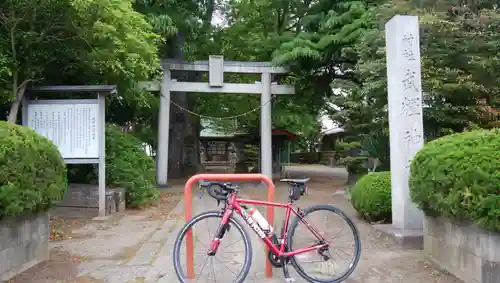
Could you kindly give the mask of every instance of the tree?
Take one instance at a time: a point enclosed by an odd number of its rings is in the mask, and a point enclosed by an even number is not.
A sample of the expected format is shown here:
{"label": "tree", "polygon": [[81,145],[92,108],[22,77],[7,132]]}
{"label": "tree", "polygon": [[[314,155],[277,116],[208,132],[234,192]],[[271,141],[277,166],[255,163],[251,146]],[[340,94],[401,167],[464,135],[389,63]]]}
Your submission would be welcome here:
{"label": "tree", "polygon": [[[446,5],[442,3],[434,3],[433,10],[420,3],[421,9],[415,9],[414,3],[403,1],[390,1],[381,6],[368,8],[364,15],[368,27],[353,47],[358,59],[354,72],[361,84],[352,83],[352,80],[336,79],[333,86],[344,90],[333,94],[330,98],[334,106],[328,109],[332,119],[336,120],[346,131],[347,148],[355,147],[369,156],[378,158],[382,163],[381,169],[389,169],[388,115],[387,110],[387,83],[385,41],[383,26],[392,17],[397,14],[414,14],[419,15],[421,26],[421,46],[422,78],[424,102],[424,131],[427,139],[431,139],[454,132],[459,132],[470,127],[478,127],[488,128],[498,126],[499,89],[498,72],[498,47],[499,37],[494,31],[498,29],[499,13],[496,9],[475,6],[470,7]],[[343,162],[352,165],[363,158],[345,152]]]}
{"label": "tree", "polygon": [[[212,27],[211,23],[213,15],[217,7],[216,1],[212,0],[202,1],[198,0],[178,1],[148,1],[140,0],[135,3],[136,10],[146,15],[151,23],[162,36],[165,44],[161,45],[159,56],[164,59],[189,60],[199,59],[210,53],[210,41],[212,34]],[[173,104],[179,106],[171,106],[171,126],[176,135],[172,135],[169,151],[170,168],[169,175],[173,177],[181,177],[186,160],[184,156],[185,140],[191,140],[190,146],[198,147],[197,140],[199,136],[200,126],[198,117],[188,116],[185,110],[193,109],[196,101],[196,96],[189,96],[185,93],[176,93],[172,97]],[[201,79],[200,74],[192,72],[188,73],[178,72],[172,75],[174,79],[197,81]],[[142,136],[151,136],[152,132],[157,132],[157,122],[150,118],[149,124],[140,126]],[[162,29],[164,23],[174,24],[176,29]],[[144,131],[152,131],[148,134]],[[199,160],[192,160],[198,163]]]}
{"label": "tree", "polygon": [[[347,91],[347,95],[333,97],[334,102],[341,108],[331,112],[349,132],[359,135],[367,134],[371,131],[383,130],[388,127],[387,112],[387,81],[385,61],[385,46],[384,31],[380,27],[395,14],[413,13],[419,15],[422,29],[421,36],[422,78],[424,101],[424,129],[428,138],[438,137],[453,132],[459,132],[473,125],[489,128],[493,126],[498,114],[490,109],[487,115],[478,115],[485,112],[480,102],[485,102],[494,109],[498,109],[499,92],[498,65],[499,56],[497,48],[499,40],[497,30],[500,18],[500,13],[494,9],[480,9],[476,12],[449,7],[443,10],[415,10],[407,3],[390,3],[374,8],[366,14],[373,24],[371,29],[367,30],[357,44],[355,49],[359,57],[355,70],[362,83],[359,87],[353,86]],[[345,86],[345,82],[336,80],[337,86]]]}
{"label": "tree", "polygon": [[[10,89],[10,93],[2,93],[3,101],[8,102],[13,101],[9,115],[8,120],[12,122],[16,122],[18,109],[28,83],[35,79],[39,79],[43,70],[42,65],[53,60],[52,56],[60,50],[48,46],[49,41],[59,42],[72,36],[66,32],[66,28],[70,21],[64,16],[69,7],[69,2],[59,1],[46,1],[44,9],[41,3],[30,1],[3,1],[0,7],[0,15],[2,40],[0,44],[3,69],[1,80],[4,87],[1,89]],[[31,52],[31,48],[35,48],[36,52]]]}
{"label": "tree", "polygon": [[[231,1],[226,4],[213,1],[186,1],[182,3],[137,1],[135,5],[136,9],[150,18],[150,22],[156,22],[158,18],[172,20],[177,26],[177,36],[166,37],[168,48],[162,49],[162,57],[174,57],[187,60],[198,59],[206,60],[207,56],[211,54],[223,54],[226,60],[252,60],[267,61],[272,59],[270,55],[275,49],[279,47],[280,41],[272,40],[282,29],[277,27],[291,23],[287,20],[278,25],[270,19],[283,14],[284,7],[278,5],[280,1],[275,1],[271,4],[267,1]],[[237,115],[259,107],[260,101],[259,97],[247,95],[232,95],[222,94],[218,95],[194,94],[187,95],[176,93],[172,98],[172,115],[173,131],[181,134],[175,136],[170,145],[171,151],[170,158],[173,165],[170,171],[171,176],[180,176],[182,169],[183,150],[177,150],[184,147],[185,140],[197,140],[201,129],[198,118],[194,115],[187,117],[176,105],[203,115],[219,117],[225,117]],[[292,131],[308,134],[316,129],[315,121],[317,109],[308,106],[307,101],[300,95],[290,98],[277,99],[273,101],[273,124],[277,127],[285,127]],[[259,123],[259,111],[254,111],[237,119],[238,126],[249,133],[258,135]],[[253,83],[261,78],[258,76],[230,74],[226,74],[225,81]],[[149,125],[140,125],[141,136],[150,138],[155,136],[146,131],[156,131],[156,116],[151,116]],[[210,24],[214,12],[223,13],[229,27],[214,26]],[[191,81],[205,81],[206,77],[197,76],[187,78]],[[175,123],[174,117],[184,116],[183,122]],[[253,38],[247,40],[247,36],[242,39],[241,34],[252,34]],[[195,133],[185,132],[186,129],[195,129]],[[179,74],[180,79],[187,79],[185,74]],[[286,78],[274,78],[285,83]],[[263,21],[265,24],[252,25]],[[289,103],[291,99],[299,103]]]}
{"label": "tree", "polygon": [[308,85],[314,89],[314,96],[319,98],[332,96],[331,82],[335,79],[346,79],[359,84],[353,69],[357,61],[356,55],[352,48],[368,26],[364,16],[369,4],[363,1],[346,1],[342,2],[330,1],[317,1],[308,7],[297,25],[295,37],[281,45],[274,55],[274,61],[278,64],[287,64],[292,65],[293,69],[304,85]]}
{"label": "tree", "polygon": [[[225,17],[228,27],[215,30],[214,39],[214,45],[219,44],[219,48],[227,60],[273,61],[273,53],[283,44],[292,40],[300,29],[300,21],[307,14],[311,1],[252,1],[244,0],[242,1],[229,1],[229,7],[225,11]],[[285,128],[309,137],[317,134],[318,128],[317,116],[324,103],[322,96],[312,84],[304,84],[307,80],[302,78],[299,74],[293,72],[288,75],[275,77],[276,82],[292,84],[296,86],[296,95],[277,98],[273,103],[273,125],[278,128]],[[223,98],[201,97],[198,106],[203,113],[208,113],[215,116],[227,116],[244,113],[259,106],[261,101],[258,96],[253,97],[248,95],[236,96],[231,95]],[[249,115],[238,118],[238,125],[248,132],[258,135],[259,121],[259,112],[257,111]],[[233,82],[240,82],[253,83],[261,78],[256,76],[238,76],[228,75],[227,79]],[[289,62],[276,62],[287,65]]]}
{"label": "tree", "polygon": [[2,93],[2,102],[12,102],[8,119],[11,123],[16,121],[18,109],[26,88],[30,83],[45,84],[77,84],[102,83],[119,84],[122,104],[133,105],[147,105],[148,95],[138,91],[134,86],[137,82],[150,77],[158,69],[157,48],[158,37],[142,15],[132,10],[131,1],[109,0],[81,0],[77,1],[53,0],[37,1],[19,0],[5,0],[0,5],[0,32],[2,40],[0,44],[0,60],[6,65],[0,71],[0,89],[11,91]]}

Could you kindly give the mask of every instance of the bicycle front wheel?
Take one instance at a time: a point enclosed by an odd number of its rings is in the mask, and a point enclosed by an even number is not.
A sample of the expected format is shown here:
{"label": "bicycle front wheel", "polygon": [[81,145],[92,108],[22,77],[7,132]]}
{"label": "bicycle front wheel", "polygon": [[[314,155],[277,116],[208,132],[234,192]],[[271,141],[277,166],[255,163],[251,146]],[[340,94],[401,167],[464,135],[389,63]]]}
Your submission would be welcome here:
{"label": "bicycle front wheel", "polygon": [[[310,282],[331,283],[337,283],[342,282],[351,275],[359,262],[361,250],[361,245],[357,229],[355,225],[342,211],[335,207],[330,205],[315,205],[304,209],[302,217],[296,216],[291,224],[287,242],[288,250],[293,250],[313,245],[320,244],[325,241],[329,243],[328,247],[299,254],[291,257],[291,264],[302,277]],[[314,229],[319,235],[316,234],[310,229]],[[343,258],[348,260],[341,262]]]}
{"label": "bicycle front wheel", "polygon": [[[215,233],[221,221],[222,217],[220,211],[209,211],[195,216],[185,225],[178,235],[174,245],[173,258],[174,269],[180,282],[231,282],[240,283],[244,281],[249,272],[252,260],[252,251],[250,239],[242,224],[238,220],[233,217],[229,218],[228,228],[225,232],[218,249],[216,255],[208,255],[207,253],[215,237]],[[194,260],[194,278],[187,278],[186,252],[186,236],[189,230],[193,232]]]}

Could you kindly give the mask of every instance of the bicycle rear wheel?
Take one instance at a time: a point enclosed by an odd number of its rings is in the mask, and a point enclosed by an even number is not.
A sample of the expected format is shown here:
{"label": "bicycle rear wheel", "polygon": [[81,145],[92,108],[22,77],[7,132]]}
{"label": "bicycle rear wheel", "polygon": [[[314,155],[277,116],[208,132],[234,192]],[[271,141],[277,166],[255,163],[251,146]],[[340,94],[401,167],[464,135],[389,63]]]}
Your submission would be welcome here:
{"label": "bicycle rear wheel", "polygon": [[[310,282],[333,283],[337,283],[342,282],[351,275],[359,262],[361,250],[361,245],[357,229],[355,225],[342,211],[335,207],[330,205],[315,205],[304,209],[302,218],[297,215],[292,222],[290,227],[287,241],[287,245],[291,251],[296,249],[321,243],[321,239],[316,236],[307,226],[309,224],[322,235],[326,241],[331,244],[328,248],[321,250],[316,250],[296,255],[291,258],[290,262],[295,269],[302,277]],[[340,239],[343,229],[339,232],[334,232],[331,236],[325,235],[325,230],[318,227],[321,222],[326,222],[326,217],[335,217],[337,221],[345,224],[348,229],[347,238],[354,240],[349,249],[352,249],[352,257],[346,265],[346,269],[342,272],[336,272],[340,265],[336,260],[343,256],[337,252],[348,254],[346,251],[336,245],[345,241],[346,238]],[[327,232],[337,230],[339,225],[333,224],[325,224]],[[308,236],[309,242],[297,244],[296,241],[301,239],[294,239],[295,236],[304,238]],[[315,258],[320,259],[309,263],[301,263],[301,259],[311,259]],[[312,266],[313,270],[307,271],[306,267]],[[302,219],[307,222],[305,224]]]}
{"label": "bicycle rear wheel", "polygon": [[[240,283],[244,281],[249,272],[252,260],[252,249],[250,239],[242,224],[232,216],[229,220],[229,227],[224,236],[217,252],[214,256],[207,255],[210,246],[215,237],[215,231],[221,221],[222,217],[220,211],[209,211],[197,215],[190,220],[179,233],[174,245],[173,258],[174,269],[180,282],[231,282]],[[194,272],[196,273],[194,278],[187,278],[186,271],[181,267],[186,258],[185,251],[186,235],[190,228],[193,232],[193,239],[195,263]],[[220,254],[226,248],[230,248],[232,256],[225,257]],[[196,228],[203,221],[212,221],[212,225],[206,225]],[[242,264],[241,271],[234,270],[234,266],[239,263]],[[203,276],[203,271],[209,273]],[[213,232],[209,233],[211,227]],[[240,247],[244,250],[239,251]],[[218,280],[214,277],[219,276]],[[195,264],[199,261],[199,265]]]}

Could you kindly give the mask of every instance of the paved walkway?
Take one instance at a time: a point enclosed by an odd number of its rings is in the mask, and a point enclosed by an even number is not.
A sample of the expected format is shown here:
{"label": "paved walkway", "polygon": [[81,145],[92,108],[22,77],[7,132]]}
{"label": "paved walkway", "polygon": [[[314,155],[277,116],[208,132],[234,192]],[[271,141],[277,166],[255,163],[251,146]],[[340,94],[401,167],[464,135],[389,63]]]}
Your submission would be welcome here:
{"label": "paved walkway", "polygon": [[344,167],[331,167],[319,164],[295,164],[288,166],[284,166],[283,171],[287,176],[296,177],[301,177],[306,176],[312,179],[318,179],[327,178],[331,180],[336,180],[340,183],[344,183],[347,178],[348,173]]}
{"label": "paved walkway", "polygon": [[[39,269],[36,274],[26,276],[14,282],[37,283],[62,282],[103,282],[116,283],[139,282],[158,283],[177,282],[172,265],[172,250],[176,235],[183,224],[183,203],[181,200],[166,221],[152,219],[146,215],[126,215],[113,223],[111,219],[101,222],[95,222],[75,232],[82,234],[82,238],[50,243],[53,248],[64,250],[80,260],[71,267],[73,271],[64,278],[41,273],[55,271]],[[407,251],[393,248],[371,229],[369,224],[356,220],[362,239],[362,258],[358,267],[347,283],[390,283],[401,282],[424,283],[459,283],[460,281],[437,271],[426,262],[419,251]],[[274,269],[275,278],[271,280],[264,279],[265,264],[263,246],[250,229],[245,227],[251,236],[254,253],[252,267],[246,282],[284,282],[281,269]],[[343,194],[332,195],[330,190],[312,188],[309,196],[305,196],[298,203],[301,208],[311,204],[325,202],[338,206],[351,216],[356,216]],[[195,188],[194,200],[195,213],[216,208],[216,202],[206,194],[200,199]],[[266,191],[260,187],[246,186],[242,194],[258,199],[263,199]],[[286,199],[286,187],[279,186],[277,190],[277,200],[282,201]],[[297,282],[306,282],[295,275]],[[204,239],[207,235],[198,235],[194,236]],[[283,216],[277,211],[277,219]],[[174,196],[180,199],[183,196]],[[86,238],[85,234],[92,235]]]}

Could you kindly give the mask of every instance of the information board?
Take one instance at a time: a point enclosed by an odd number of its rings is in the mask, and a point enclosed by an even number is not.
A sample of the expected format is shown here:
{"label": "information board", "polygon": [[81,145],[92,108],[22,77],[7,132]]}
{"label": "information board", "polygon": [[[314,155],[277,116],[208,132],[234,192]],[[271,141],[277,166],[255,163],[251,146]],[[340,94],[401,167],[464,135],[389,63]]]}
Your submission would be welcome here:
{"label": "information board", "polygon": [[98,99],[93,103],[72,103],[56,104],[30,103],[27,107],[27,126],[33,129],[39,134],[51,140],[58,148],[61,154],[64,159],[89,158],[99,158],[99,110]]}

